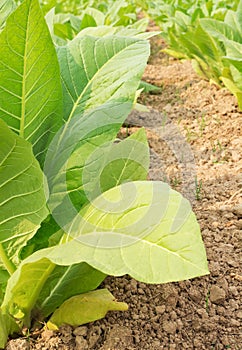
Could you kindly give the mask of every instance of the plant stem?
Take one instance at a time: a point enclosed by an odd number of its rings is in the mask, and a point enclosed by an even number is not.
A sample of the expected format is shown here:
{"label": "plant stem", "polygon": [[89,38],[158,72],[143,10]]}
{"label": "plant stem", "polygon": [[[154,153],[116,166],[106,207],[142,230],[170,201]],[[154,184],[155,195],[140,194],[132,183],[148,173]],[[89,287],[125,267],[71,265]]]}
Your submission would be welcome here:
{"label": "plant stem", "polygon": [[4,265],[4,266],[11,276],[13,274],[16,269],[16,267],[11,261],[8,257],[1,243],[0,246],[0,258],[2,262]]}

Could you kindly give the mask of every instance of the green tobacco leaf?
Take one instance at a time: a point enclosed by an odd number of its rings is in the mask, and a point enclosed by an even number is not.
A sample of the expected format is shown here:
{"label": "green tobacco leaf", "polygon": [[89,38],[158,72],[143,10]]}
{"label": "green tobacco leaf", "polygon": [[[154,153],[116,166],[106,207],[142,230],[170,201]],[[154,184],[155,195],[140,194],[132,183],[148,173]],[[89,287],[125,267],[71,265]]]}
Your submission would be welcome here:
{"label": "green tobacco leaf", "polygon": [[7,314],[2,313],[2,311],[0,308],[0,347],[1,349],[5,348],[8,338],[8,336],[14,333],[18,333],[20,330],[18,326],[12,317]]}
{"label": "green tobacco leaf", "polygon": [[0,284],[6,283],[9,277],[9,273],[5,270],[0,267]]}
{"label": "green tobacco leaf", "polygon": [[45,21],[37,0],[25,0],[9,17],[5,27],[0,36],[0,116],[8,125],[11,129],[33,144],[34,154],[41,160],[41,153],[44,153],[48,145],[49,139],[60,126],[62,121],[62,97],[59,68],[54,47]]}
{"label": "green tobacco leaf", "polygon": [[143,18],[139,20],[138,20],[128,27],[129,28],[137,29],[138,30],[144,32],[146,31],[149,24],[149,19],[147,18]]}
{"label": "green tobacco leaf", "polygon": [[108,311],[116,310],[114,311],[126,311],[128,308],[128,304],[121,302],[117,302],[112,294],[106,289],[98,290],[72,297],[63,303],[54,313],[47,324],[48,329],[56,329],[60,326],[64,324],[68,324],[73,326],[77,326],[103,318]]}
{"label": "green tobacco leaf", "polygon": [[231,79],[227,78],[229,77],[222,76],[221,79],[225,85],[236,97],[238,101],[239,107],[241,110],[242,108],[242,54],[241,56],[242,48],[242,44],[231,40],[226,40],[226,51],[227,55],[223,58],[226,63],[227,61],[230,65],[230,69]]}
{"label": "green tobacco leaf", "polygon": [[237,61],[241,61],[242,43],[237,42],[230,40],[226,40],[226,56],[228,56],[228,58],[235,58],[239,60]]}
{"label": "green tobacco leaf", "polygon": [[127,37],[146,40],[160,33],[158,32],[146,32],[141,28],[135,28],[134,26],[124,27],[121,26],[117,27],[113,27],[105,25],[101,25],[103,26],[93,27],[89,27],[85,28],[78,33],[77,37],[81,37],[89,35],[90,36],[101,37],[105,37],[109,36],[114,35],[121,37]]}
{"label": "green tobacco leaf", "polygon": [[[116,144],[110,145],[107,150],[105,150],[105,161],[101,168],[100,177],[98,180],[101,191],[97,194],[100,194],[108,190],[125,182],[131,181],[146,180],[148,175],[149,165],[149,149],[145,130],[142,128],[128,138]],[[89,178],[95,173],[89,169],[93,169],[93,163],[91,163],[91,167],[85,167],[84,175],[83,178]],[[99,154],[99,158],[97,155],[92,159],[102,159],[101,151],[104,151],[101,147],[96,153]],[[93,199],[98,195],[94,195],[90,197]],[[96,183],[93,178],[92,183]]]}
{"label": "green tobacco leaf", "polygon": [[218,84],[220,84],[220,78],[222,70],[223,70],[222,57],[225,53],[218,43],[215,38],[214,38],[199,25],[194,32],[190,31],[186,33],[180,37],[180,41],[187,49],[188,54],[190,58],[195,58],[199,65],[198,75],[202,70],[202,75],[212,80]]}
{"label": "green tobacco leaf", "polygon": [[[5,295],[4,308],[17,318],[23,319],[24,325],[29,326],[30,314],[34,312],[39,319],[42,319],[51,313],[67,299],[72,296],[78,294],[97,288],[106,276],[101,272],[84,263],[68,266],[56,266],[46,259],[30,264],[26,264],[21,271],[21,277],[17,284],[10,282],[12,293]],[[44,222],[36,234],[28,243],[29,243],[21,253],[21,257],[29,256],[32,252],[58,243],[65,234],[54,221],[50,215]],[[3,281],[0,282],[4,282],[7,276],[3,275]]]}
{"label": "green tobacco leaf", "polygon": [[0,266],[0,304],[2,303],[4,295],[6,288],[7,282],[10,276],[10,274],[4,269]]}
{"label": "green tobacco leaf", "polygon": [[15,318],[21,320],[26,327],[30,327],[31,313],[34,307],[39,296],[40,292],[45,284],[49,276],[55,268],[55,264],[52,263],[47,259],[44,258],[36,262],[29,264],[30,263],[25,264],[21,270],[20,278],[16,284],[15,273],[17,276],[20,272],[18,268],[13,275],[12,274],[13,279],[9,278],[3,302],[1,307],[4,312],[11,314]]}
{"label": "green tobacco leaf", "polygon": [[[234,57],[225,56],[224,59],[226,61],[230,63],[230,70],[233,81],[237,88],[242,91],[242,55],[240,58]],[[242,49],[242,45],[241,43],[241,47]]]}
{"label": "green tobacco leaf", "polygon": [[149,83],[145,82],[146,81],[141,81],[139,88],[144,90],[142,91],[147,93],[151,92],[161,92],[162,90],[161,88]]}
{"label": "green tobacco leaf", "polygon": [[55,32],[55,23],[56,21],[55,8],[50,9],[48,12],[45,16],[46,23],[47,25],[51,36],[54,44],[57,45],[66,45],[67,40],[62,38],[58,37]]}
{"label": "green tobacco leaf", "polygon": [[[87,142],[77,149],[72,156],[68,165],[67,181],[67,187],[70,192],[70,198],[77,208],[79,203],[79,210],[81,203],[89,201],[93,199],[110,188],[118,185],[126,181],[145,180],[147,177],[149,166],[149,150],[144,128],[140,130],[123,141],[118,143],[109,142],[106,134],[97,137],[91,142]],[[102,144],[97,141],[107,141]],[[74,159],[74,166],[71,164]],[[79,187],[82,182],[82,188]]]}
{"label": "green tobacco leaf", "polygon": [[234,57],[225,56],[224,59],[225,60],[235,67],[238,71],[238,74],[240,74],[240,80],[242,76],[242,55],[240,58]]}
{"label": "green tobacco leaf", "polygon": [[29,327],[31,314],[35,313],[39,320],[49,315],[67,299],[72,296],[78,294],[97,288],[107,275],[84,263],[67,266],[57,266],[45,258],[30,264],[25,264],[21,270],[18,269],[8,283],[2,307],[4,311],[9,313],[16,318],[21,320],[25,326]]}
{"label": "green tobacco leaf", "polygon": [[19,259],[18,254],[20,250],[35,233],[39,227],[41,222],[47,215],[46,202],[43,183],[43,174],[40,169],[39,164],[33,155],[31,145],[11,131],[4,122],[0,120],[0,209],[0,257],[5,267],[11,274],[14,267],[12,264],[19,264]]}
{"label": "green tobacco leaf", "polygon": [[92,16],[87,13],[85,13],[81,21],[81,28],[79,29],[83,29],[89,27],[96,27],[97,25],[97,24],[95,20]]}
{"label": "green tobacco leaf", "polygon": [[39,295],[38,299],[36,303],[35,309],[37,309],[42,316],[47,317],[59,307],[64,301],[73,296],[82,293],[84,293],[97,288],[104,279],[106,275],[99,271],[93,268],[85,263],[82,263],[69,266],[56,266],[52,273],[51,273]]}
{"label": "green tobacco leaf", "polygon": [[40,227],[34,236],[27,242],[26,246],[24,246],[20,253],[20,257],[22,261],[23,260],[34,252],[41,249],[49,247],[55,245],[59,243],[63,235],[63,232],[55,221],[51,215],[50,215],[42,222]]}
{"label": "green tobacco leaf", "polygon": [[206,32],[200,25],[196,27],[196,31],[192,34],[191,32],[191,35],[187,36],[189,40],[190,39],[193,40],[195,44],[200,49],[201,55],[201,59],[203,56],[216,62],[221,56],[221,50],[219,46],[217,44],[213,37],[210,36],[208,32]]}
{"label": "green tobacco leaf", "polygon": [[[66,226],[62,221],[68,219],[69,223],[76,214],[75,208],[79,209],[87,200],[83,190],[82,170],[86,160],[94,150],[106,142],[114,140],[119,129],[132,108],[137,88],[149,54],[149,45],[147,41],[113,36],[106,38],[85,37],[76,39],[65,47],[58,48],[58,55],[61,67],[64,93],[66,123],[64,127],[56,137],[51,145],[45,164],[45,173],[48,179],[50,194],[49,204],[52,211],[61,206],[58,211],[61,222],[60,226]],[[70,204],[69,193],[72,200]]]}
{"label": "green tobacco leaf", "polygon": [[238,7],[236,12],[231,10],[229,10],[226,14],[224,21],[224,24],[228,24],[229,25],[239,34],[240,34],[240,40],[237,40],[241,42],[242,30],[242,3],[240,0],[240,4]]}
{"label": "green tobacco leaf", "polygon": [[72,118],[54,139],[47,154],[44,171],[48,179],[50,194],[48,203],[53,215],[60,226],[66,229],[66,224],[71,223],[77,212],[76,209],[80,208],[83,204],[87,202],[87,197],[83,189],[82,169],[90,155],[99,147],[109,141],[114,140],[119,129],[132,107],[132,102],[117,102],[111,101],[80,117]]}
{"label": "green tobacco leaf", "polygon": [[3,26],[7,18],[15,8],[16,6],[14,0],[0,0],[0,29]]}
{"label": "green tobacco leaf", "polygon": [[86,8],[82,15],[82,29],[86,27],[93,27],[100,26],[104,25],[105,19],[105,14],[100,11],[94,8],[89,7],[87,8]]}
{"label": "green tobacco leaf", "polygon": [[[240,109],[242,110],[242,88],[240,88],[230,79],[223,77],[221,77],[221,79],[228,90],[230,90],[233,95],[237,98],[238,104]],[[238,75],[241,77],[241,74]],[[242,86],[242,82],[241,80],[241,84]]]}
{"label": "green tobacco leaf", "polygon": [[135,92],[138,87],[140,78],[144,70],[149,53],[149,44],[147,41],[130,38],[111,36],[112,37],[98,38],[86,36],[84,37],[77,37],[66,46],[57,48],[58,57],[60,64],[64,98],[64,118],[67,122],[74,116],[88,110],[93,109],[109,101],[134,101]]}
{"label": "green tobacco leaf", "polygon": [[220,21],[217,21],[213,19],[209,19],[205,18],[207,19],[201,19],[200,23],[203,29],[209,33],[212,36],[222,41],[228,39],[236,41],[238,41],[241,37],[240,33],[236,30],[237,29],[230,26],[230,25]]}
{"label": "green tobacco leaf", "polygon": [[[86,262],[90,265],[106,274],[118,276],[128,274],[137,279],[149,283],[163,283],[187,279],[207,274],[208,272],[205,249],[202,241],[198,223],[188,201],[183,198],[178,192],[171,190],[167,184],[159,182],[138,182],[128,183],[113,188],[94,200],[91,204],[84,207],[80,214],[73,222],[72,229],[69,233],[70,237],[75,239],[59,246],[49,248],[35,253],[24,261],[22,267],[27,263],[37,261],[44,257],[59,265],[70,265],[82,262]],[[17,282],[21,268],[8,280]],[[9,283],[9,293],[11,288]]]}
{"label": "green tobacco leaf", "polygon": [[41,260],[31,263],[24,264],[22,270],[18,269],[8,283],[2,307],[4,311],[21,320],[25,326],[29,327],[31,314],[35,314],[38,319],[40,320],[49,315],[67,299],[74,295],[89,291],[98,287],[107,275],[84,263],[67,266],[57,266],[46,259]]}
{"label": "green tobacco leaf", "polygon": [[78,34],[77,37],[79,38],[85,36],[103,37],[113,35],[118,34],[120,33],[117,33],[119,28],[108,26],[103,25],[95,27],[91,26],[83,28]]}
{"label": "green tobacco leaf", "polygon": [[[54,9],[50,10],[45,17],[53,39],[55,43],[59,44],[64,43],[62,44],[66,44],[68,40],[72,40],[75,36],[80,30],[81,26],[81,21],[78,17],[68,13],[60,13],[56,14],[54,13]],[[56,36],[58,36],[59,40],[56,39]]]}

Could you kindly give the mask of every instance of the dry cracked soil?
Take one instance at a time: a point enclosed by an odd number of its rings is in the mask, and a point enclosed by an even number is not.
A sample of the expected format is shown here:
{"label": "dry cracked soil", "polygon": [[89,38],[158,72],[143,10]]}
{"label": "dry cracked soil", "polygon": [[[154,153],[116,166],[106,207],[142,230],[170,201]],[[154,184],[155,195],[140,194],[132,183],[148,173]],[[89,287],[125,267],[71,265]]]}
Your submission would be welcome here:
{"label": "dry cracked soil", "polygon": [[151,163],[150,178],[169,182],[172,187],[180,191],[190,200],[199,222],[207,253],[210,275],[186,281],[161,285],[149,285],[135,281],[128,276],[118,278],[108,277],[102,285],[108,288],[119,301],[125,301],[130,305],[127,312],[111,312],[103,319],[75,329],[68,326],[62,327],[59,332],[42,330],[28,334],[28,336],[9,341],[6,350],[24,349],[61,350],[134,350],[187,349],[208,350],[228,349],[237,350],[242,349],[241,325],[242,321],[241,296],[241,245],[242,211],[241,197],[242,191],[241,128],[242,116],[235,99],[227,90],[221,89],[196,75],[189,61],[178,61],[163,54],[161,50],[165,46],[161,38],[152,38],[152,53],[143,79],[162,88],[159,92],[142,94],[139,102],[149,107],[149,111],[133,113],[128,119],[128,128],[123,129],[123,134],[131,133],[141,125],[145,125],[151,150]]}

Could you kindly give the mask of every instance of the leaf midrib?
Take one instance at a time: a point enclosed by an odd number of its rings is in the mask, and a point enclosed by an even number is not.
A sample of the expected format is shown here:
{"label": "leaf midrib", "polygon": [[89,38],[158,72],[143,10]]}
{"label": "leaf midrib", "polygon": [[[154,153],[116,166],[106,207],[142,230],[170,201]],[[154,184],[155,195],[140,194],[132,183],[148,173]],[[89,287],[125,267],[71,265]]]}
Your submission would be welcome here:
{"label": "leaf midrib", "polygon": [[56,293],[57,290],[58,292],[58,289],[62,284],[63,281],[65,281],[65,277],[68,276],[69,272],[73,266],[74,265],[70,265],[64,273],[59,279],[57,283],[52,289],[49,294],[41,304],[40,307],[42,309],[46,306]]}
{"label": "leaf midrib", "polygon": [[29,15],[31,8],[31,3],[30,3],[28,11],[27,20],[27,22],[25,34],[25,45],[23,59],[23,71],[22,80],[23,78],[22,85],[22,98],[21,111],[20,128],[19,135],[24,138],[25,120],[26,100],[26,79],[27,73],[26,75],[27,67],[27,54],[28,40],[27,40],[29,32]]}
{"label": "leaf midrib", "polygon": [[[128,48],[130,48],[138,42],[140,41],[138,40],[136,40],[130,45],[129,46],[125,40],[125,45],[126,45],[123,49],[119,51],[110,58],[109,56],[108,59],[108,60],[103,64],[99,70],[98,68],[96,72],[93,76],[88,82],[85,87],[81,93],[78,97],[75,103],[74,103],[71,111],[66,122],[67,124],[73,116],[78,106],[80,101],[85,94],[86,91],[96,77],[106,66],[108,64],[113,60],[120,54]],[[95,40],[95,47],[97,42],[99,40],[100,40],[99,38],[96,42]],[[68,60],[68,57],[67,58]],[[84,61],[83,62],[84,64]],[[62,80],[63,82],[63,79]],[[72,99],[73,101],[73,98]]]}

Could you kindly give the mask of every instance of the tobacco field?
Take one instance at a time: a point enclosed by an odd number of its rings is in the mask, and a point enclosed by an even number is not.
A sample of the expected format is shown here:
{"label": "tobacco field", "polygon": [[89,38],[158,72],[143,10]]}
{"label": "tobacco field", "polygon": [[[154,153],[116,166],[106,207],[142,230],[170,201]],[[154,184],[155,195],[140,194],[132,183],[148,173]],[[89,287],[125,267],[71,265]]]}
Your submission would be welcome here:
{"label": "tobacco field", "polygon": [[242,194],[242,0],[160,0],[156,1],[122,0],[0,0],[0,348],[7,350],[23,349],[70,350],[154,350],[166,349],[237,350],[242,348],[241,268]]}

